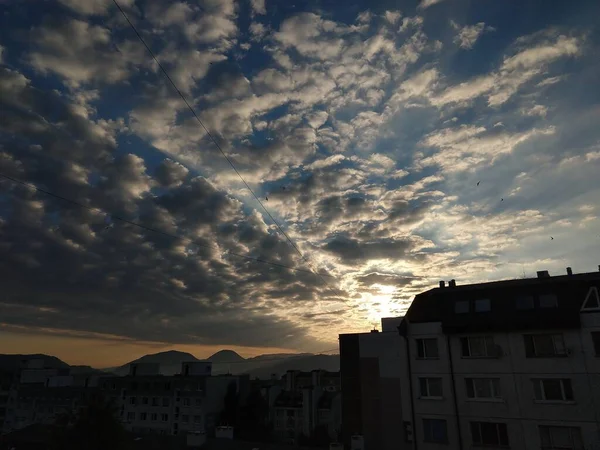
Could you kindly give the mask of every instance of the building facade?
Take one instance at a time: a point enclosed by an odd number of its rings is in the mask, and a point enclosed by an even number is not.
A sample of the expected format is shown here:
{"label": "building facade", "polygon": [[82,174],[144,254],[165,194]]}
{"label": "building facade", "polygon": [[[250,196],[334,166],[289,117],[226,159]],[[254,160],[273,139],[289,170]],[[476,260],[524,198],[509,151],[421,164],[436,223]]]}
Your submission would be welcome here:
{"label": "building facade", "polygon": [[406,367],[406,354],[402,339],[398,332],[398,327],[403,320],[399,318],[382,318],[382,330],[363,333],[343,334],[339,336],[340,348],[340,363],[342,398],[342,440],[346,448],[359,448],[384,450],[401,448],[407,440],[403,414],[410,409],[408,405],[409,393],[407,384],[408,374]]}
{"label": "building facade", "polygon": [[600,272],[574,275],[568,268],[568,275],[551,277],[545,272],[539,272],[537,278],[457,286],[454,281],[416,296],[400,327],[403,338],[409,377],[406,381],[411,393],[411,403],[402,415],[410,420],[414,435],[410,447],[421,450],[449,448],[464,449],[486,447],[519,449],[600,449]]}
{"label": "building facade", "polygon": [[341,413],[340,376],[339,372],[330,372],[322,370],[315,370],[308,372],[290,370],[283,376],[278,390],[271,407],[271,418],[275,437],[282,441],[297,443],[301,435],[308,438],[315,435],[318,428],[332,441],[336,439],[341,426]]}
{"label": "building facade", "polygon": [[119,416],[126,429],[138,433],[153,433],[167,435],[176,435],[184,433],[196,433],[203,434],[217,426],[218,416],[224,408],[224,399],[229,387],[234,384],[237,392],[244,392],[248,376],[211,375],[211,363],[207,361],[182,362],[181,374],[172,376],[160,375],[158,364],[143,363],[131,364],[129,376],[106,377],[102,379],[101,389],[105,396],[113,401],[117,407]]}

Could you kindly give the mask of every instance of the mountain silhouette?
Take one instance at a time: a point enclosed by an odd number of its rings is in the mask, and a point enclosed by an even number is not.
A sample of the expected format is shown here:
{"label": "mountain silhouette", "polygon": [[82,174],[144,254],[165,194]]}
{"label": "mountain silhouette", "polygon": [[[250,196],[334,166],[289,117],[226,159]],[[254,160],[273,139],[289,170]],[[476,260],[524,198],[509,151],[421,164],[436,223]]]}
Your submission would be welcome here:
{"label": "mountain silhouette", "polygon": [[244,361],[245,359],[233,350],[224,349],[219,351],[207,358],[210,361],[214,363],[230,363],[235,362]]}

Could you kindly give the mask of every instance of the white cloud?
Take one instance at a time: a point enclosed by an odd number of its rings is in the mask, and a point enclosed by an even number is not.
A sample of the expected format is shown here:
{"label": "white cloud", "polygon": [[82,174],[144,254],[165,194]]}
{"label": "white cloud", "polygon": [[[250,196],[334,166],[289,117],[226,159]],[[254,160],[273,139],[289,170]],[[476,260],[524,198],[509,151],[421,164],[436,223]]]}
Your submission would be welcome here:
{"label": "white cloud", "polygon": [[77,86],[83,83],[96,82],[115,83],[127,79],[134,65],[143,61],[143,50],[137,45],[133,50],[128,42],[122,44],[122,51],[128,55],[120,54],[113,48],[110,31],[106,28],[95,25],[90,25],[88,22],[76,19],[67,19],[60,22],[44,25],[32,30],[32,37],[37,46],[28,56],[30,64],[37,70],[43,73],[52,72],[64,78],[70,85]]}
{"label": "white cloud", "polygon": [[421,0],[421,1],[418,6],[418,9],[425,9],[430,7],[443,1],[444,0]]}
{"label": "white cloud", "polygon": [[[109,9],[114,6],[113,0],[59,0],[59,2],[75,11],[76,12],[83,15],[106,15]],[[123,8],[132,7],[135,0],[119,0],[119,5]]]}
{"label": "white cloud", "polygon": [[482,34],[486,31],[494,31],[493,27],[486,26],[484,22],[480,22],[474,25],[470,26],[461,27],[457,24],[451,20],[452,27],[459,32],[454,39],[454,43],[458,44],[461,48],[466,49],[471,49]]}
{"label": "white cloud", "polygon": [[253,15],[262,15],[266,14],[266,9],[265,0],[250,0],[252,9]]}
{"label": "white cloud", "polygon": [[504,59],[501,70],[507,71],[511,71],[519,69],[524,70],[532,68],[538,68],[557,59],[567,56],[575,56],[579,54],[581,50],[580,42],[577,38],[561,35],[553,42],[551,41],[543,43],[532,48],[527,48],[512,56]]}
{"label": "white cloud", "polygon": [[389,11],[389,10],[384,13],[384,17],[386,21],[393,25],[399,20],[401,16],[401,12],[399,11]]}
{"label": "white cloud", "polygon": [[249,27],[250,33],[252,37],[252,40],[258,41],[262,39],[267,33],[268,32],[268,28],[263,24],[259,22],[252,22]]}

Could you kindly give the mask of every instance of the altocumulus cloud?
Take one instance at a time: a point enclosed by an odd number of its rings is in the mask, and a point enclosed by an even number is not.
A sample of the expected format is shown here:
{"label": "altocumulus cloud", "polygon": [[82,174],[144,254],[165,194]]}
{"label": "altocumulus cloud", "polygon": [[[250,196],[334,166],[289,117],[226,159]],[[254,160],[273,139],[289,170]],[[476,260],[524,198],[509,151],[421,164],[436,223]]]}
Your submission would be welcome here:
{"label": "altocumulus cloud", "polygon": [[[165,79],[111,0],[60,1],[40,11],[34,2],[5,3],[0,34],[0,173],[79,202],[84,208],[4,179],[0,182],[1,321],[3,328],[167,343],[279,346],[310,351],[330,347],[338,332],[363,328],[379,316],[402,313],[415,293],[446,277],[465,282],[521,275],[523,270],[595,267],[598,244],[600,137],[597,127],[600,69],[596,18],[600,5],[583,2],[541,15],[532,9],[506,4],[507,13],[490,16],[484,2],[469,9],[439,0],[398,5],[398,11],[376,4],[315,10],[274,0],[181,1],[131,0],[119,2],[211,133],[210,138]],[[215,145],[216,141],[305,257],[301,257],[250,195]],[[495,18],[521,16],[520,25]],[[148,228],[183,237],[177,240]]]}

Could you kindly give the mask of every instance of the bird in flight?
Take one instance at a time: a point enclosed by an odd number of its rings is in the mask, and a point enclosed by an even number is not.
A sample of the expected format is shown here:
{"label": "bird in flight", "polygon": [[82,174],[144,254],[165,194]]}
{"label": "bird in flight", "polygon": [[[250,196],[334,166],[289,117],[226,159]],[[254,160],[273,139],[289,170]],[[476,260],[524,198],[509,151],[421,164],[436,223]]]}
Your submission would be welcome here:
{"label": "bird in flight", "polygon": [[267,195],[265,198],[266,202],[267,201],[269,200]]}
{"label": "bird in flight", "polygon": [[503,200],[505,199],[501,198],[501,202],[505,201]]}
{"label": "bird in flight", "polygon": [[478,187],[480,185],[480,181],[478,181],[477,184]]}
{"label": "bird in flight", "polygon": [[551,235],[550,239],[551,237],[551,240],[555,240],[554,239]]}

